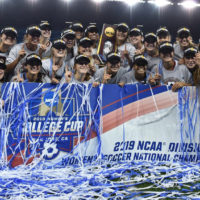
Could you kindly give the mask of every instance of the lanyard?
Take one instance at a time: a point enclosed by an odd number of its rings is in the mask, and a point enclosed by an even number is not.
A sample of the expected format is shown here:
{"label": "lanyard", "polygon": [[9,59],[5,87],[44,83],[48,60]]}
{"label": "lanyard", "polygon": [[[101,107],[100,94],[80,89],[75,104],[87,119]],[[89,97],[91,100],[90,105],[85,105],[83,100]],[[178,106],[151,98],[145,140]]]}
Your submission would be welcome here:
{"label": "lanyard", "polygon": [[50,77],[52,77],[53,73],[53,61],[54,60],[50,59]]}
{"label": "lanyard", "polygon": [[159,62],[158,71],[161,76],[163,76],[163,71],[162,66],[163,68],[163,64],[162,60]]}
{"label": "lanyard", "polygon": [[163,64],[162,60],[159,62],[158,71],[161,76],[161,81],[160,79],[161,82],[161,86],[163,83],[164,78],[163,73]]}
{"label": "lanyard", "polygon": [[24,80],[24,82],[28,82],[28,80],[26,74],[27,73],[22,73],[24,74],[20,74],[21,78],[25,79]]}

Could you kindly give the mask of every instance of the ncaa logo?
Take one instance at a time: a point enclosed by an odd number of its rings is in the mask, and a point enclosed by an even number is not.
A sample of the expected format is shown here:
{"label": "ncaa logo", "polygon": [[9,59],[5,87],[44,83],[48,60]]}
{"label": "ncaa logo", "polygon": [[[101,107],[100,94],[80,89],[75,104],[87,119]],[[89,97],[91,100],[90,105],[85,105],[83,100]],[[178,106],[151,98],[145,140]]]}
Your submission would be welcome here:
{"label": "ncaa logo", "polygon": [[56,96],[55,93],[52,91],[49,92],[44,95],[44,103],[49,107],[50,107],[53,106],[51,107],[57,106],[59,102],[59,98],[58,93]]}

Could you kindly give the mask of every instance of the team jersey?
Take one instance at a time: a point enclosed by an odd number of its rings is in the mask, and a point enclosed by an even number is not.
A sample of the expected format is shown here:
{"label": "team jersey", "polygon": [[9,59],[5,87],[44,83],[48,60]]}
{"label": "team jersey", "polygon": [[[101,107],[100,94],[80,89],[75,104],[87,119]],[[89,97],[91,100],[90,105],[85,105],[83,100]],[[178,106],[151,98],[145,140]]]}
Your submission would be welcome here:
{"label": "team jersey", "polygon": [[[127,71],[128,70],[122,67],[120,67],[117,73],[106,82],[109,84],[118,84],[120,81],[120,79]],[[106,69],[106,67],[105,67],[98,69],[96,72],[94,77],[95,81],[95,82],[99,82],[101,83],[103,82],[104,72]]]}
{"label": "team jersey", "polygon": [[[180,82],[191,83],[192,77],[191,73],[189,71],[185,65],[179,65],[177,60],[176,62],[175,60],[175,66],[173,70],[167,70],[163,65],[161,60],[161,63],[158,70],[159,74],[162,76],[161,81],[162,83],[167,85],[172,84],[176,82]],[[156,67],[155,67],[152,69],[152,73],[155,74],[156,72]]]}
{"label": "team jersey", "polygon": [[158,67],[161,60],[159,57],[152,57],[146,53],[144,55],[147,60],[148,64],[147,67],[147,71],[150,72],[151,72],[151,71],[156,65]]}
{"label": "team jersey", "polygon": [[[129,53],[129,56],[131,60],[132,61],[135,54],[135,50],[136,50],[134,46],[130,43],[126,43],[120,46],[118,46],[117,51],[117,53],[121,56],[122,56],[122,52],[125,51],[125,46],[126,48],[126,49]],[[131,66],[129,64],[128,60],[125,58],[121,58],[121,66],[125,68],[127,68],[127,70],[130,70]]]}
{"label": "team jersey", "polygon": [[[38,75],[38,79],[34,82],[39,83],[50,83],[48,76],[44,75],[45,74],[40,74],[40,78]],[[23,72],[19,74],[19,77],[22,78],[24,83],[27,82],[29,82],[27,78],[26,72]],[[11,82],[16,82],[18,77],[16,76],[18,75],[16,75],[12,77]]]}
{"label": "team jersey", "polygon": [[26,47],[27,46],[23,44],[25,43],[19,43],[21,44],[17,44],[11,49],[7,58],[6,64],[10,64],[15,61],[18,57],[23,45],[24,45],[24,49],[26,53],[27,54],[23,57],[25,58],[22,58],[16,66],[14,70],[14,74],[15,76],[18,72],[18,71],[22,69],[24,63],[25,63],[26,58],[29,54],[36,53],[34,54],[39,54],[39,48],[40,48],[38,44],[36,51],[35,49],[35,51],[31,51]]}
{"label": "team jersey", "polygon": [[72,58],[76,56],[77,54],[78,56],[78,47],[76,46],[74,46],[72,50],[72,52],[68,53],[68,51],[65,59],[66,63],[67,62]]}
{"label": "team jersey", "polygon": [[129,84],[133,84],[138,83],[146,84],[146,77],[145,80],[141,81],[139,81],[135,78],[135,74],[134,70],[132,70],[128,72],[123,75],[120,80],[121,83]]}
{"label": "team jersey", "polygon": [[45,52],[42,53],[42,58],[46,59],[51,57],[51,53],[52,43],[53,42],[49,41],[49,44]]}
{"label": "team jersey", "polygon": [[[50,58],[42,60],[42,72],[45,74],[51,79],[53,72],[53,60]],[[55,74],[55,76],[56,78],[61,79],[63,76],[65,72],[66,63],[64,61],[62,65],[60,68],[59,68]]]}
{"label": "team jersey", "polygon": [[177,44],[174,44],[174,59],[177,60],[178,60],[184,57],[184,52],[181,47],[179,43],[175,43]]}
{"label": "team jersey", "polygon": [[121,82],[127,84],[131,83],[135,83],[136,79],[135,80],[135,75],[134,70],[132,70],[126,73],[121,77],[119,82]]}
{"label": "team jersey", "polygon": [[[82,82],[77,80],[74,76],[74,74],[72,74],[72,77],[70,83],[81,84],[92,84],[94,82],[94,78],[92,76],[88,81],[84,81]],[[62,84],[66,83],[66,82],[64,75],[60,82]]]}

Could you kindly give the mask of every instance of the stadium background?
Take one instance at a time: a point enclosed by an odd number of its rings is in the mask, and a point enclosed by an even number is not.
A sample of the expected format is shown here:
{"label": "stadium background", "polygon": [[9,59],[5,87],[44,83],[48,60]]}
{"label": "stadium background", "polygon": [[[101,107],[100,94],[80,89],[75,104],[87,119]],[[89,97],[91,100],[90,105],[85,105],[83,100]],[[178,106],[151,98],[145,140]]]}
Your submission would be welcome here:
{"label": "stadium background", "polygon": [[198,21],[200,17],[199,7],[189,10],[187,10],[176,4],[182,0],[173,0],[174,5],[167,6],[163,8],[159,8],[152,4],[147,3],[134,5],[136,6],[131,7],[123,2],[115,2],[111,1],[98,4],[95,3],[90,0],[72,0],[69,2],[65,2],[62,0],[0,0],[0,29],[6,26],[13,26],[17,28],[19,32],[18,42],[22,40],[25,28],[31,24],[37,24],[42,20],[48,20],[52,25],[53,30],[52,39],[59,37],[60,32],[64,27],[66,21],[81,21],[86,27],[89,22],[96,22],[100,31],[104,22],[112,24],[126,22],[130,27],[134,27],[136,25],[144,25],[143,29],[144,33],[154,31],[161,26],[166,26],[170,31],[173,37],[173,42],[175,39],[177,29],[183,26],[190,28],[195,42],[198,42],[200,33]]}

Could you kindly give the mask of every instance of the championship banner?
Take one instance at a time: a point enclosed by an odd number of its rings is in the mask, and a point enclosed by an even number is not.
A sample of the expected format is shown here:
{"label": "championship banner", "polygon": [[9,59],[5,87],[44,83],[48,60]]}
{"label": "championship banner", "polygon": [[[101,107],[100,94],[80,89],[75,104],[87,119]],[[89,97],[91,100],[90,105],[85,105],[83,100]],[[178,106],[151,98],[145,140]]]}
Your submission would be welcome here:
{"label": "championship banner", "polygon": [[152,88],[148,85],[127,85],[122,88],[117,85],[104,85],[94,88],[90,85],[72,84],[55,85],[49,84],[19,83],[8,83],[3,85],[2,94],[2,98],[5,103],[1,118],[1,164],[12,168],[24,164],[33,164],[42,162],[45,166],[56,167],[62,167],[70,165],[78,165],[104,161],[107,162],[139,162],[143,161],[152,162],[199,162],[200,158],[200,142],[199,138],[200,128],[199,88],[189,87],[184,88],[178,93],[173,93],[168,86],[157,86]]}
{"label": "championship banner", "polygon": [[104,57],[106,57],[107,54],[111,52],[115,52],[116,50],[116,30],[117,26],[115,25],[104,24],[102,30],[102,32],[100,38],[98,47],[97,54],[102,55]]}
{"label": "championship banner", "polygon": [[83,140],[84,141],[90,139],[91,135],[99,135],[99,118],[100,109],[98,104],[99,88],[92,88],[92,86],[76,85],[61,85],[57,86],[48,84],[28,84],[9,83],[4,85],[3,96],[5,103],[5,116],[1,125],[1,134],[4,135],[4,142],[2,149],[6,148],[8,150],[2,154],[4,160],[10,167],[14,167],[23,164],[31,163],[34,159],[41,158],[50,161],[57,162],[56,159],[73,152],[74,147]]}

